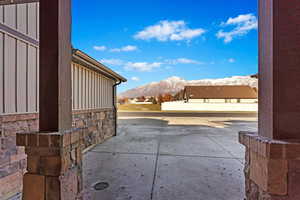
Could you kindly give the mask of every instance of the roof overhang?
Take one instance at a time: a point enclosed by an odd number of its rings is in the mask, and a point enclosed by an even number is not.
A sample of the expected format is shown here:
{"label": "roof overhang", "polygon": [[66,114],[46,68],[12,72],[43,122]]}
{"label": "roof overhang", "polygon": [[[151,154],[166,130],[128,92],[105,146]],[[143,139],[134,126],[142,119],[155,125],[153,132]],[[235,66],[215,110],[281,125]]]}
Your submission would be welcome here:
{"label": "roof overhang", "polygon": [[17,4],[22,4],[26,3],[39,2],[39,0],[0,0],[0,5],[4,5]]}
{"label": "roof overhang", "polygon": [[127,80],[127,79],[110,69],[101,63],[97,61],[82,51],[77,49],[73,49],[73,61],[83,63],[87,63],[89,67],[90,66],[95,68],[94,69],[101,71],[103,74],[107,76],[120,81],[121,82],[126,82]]}

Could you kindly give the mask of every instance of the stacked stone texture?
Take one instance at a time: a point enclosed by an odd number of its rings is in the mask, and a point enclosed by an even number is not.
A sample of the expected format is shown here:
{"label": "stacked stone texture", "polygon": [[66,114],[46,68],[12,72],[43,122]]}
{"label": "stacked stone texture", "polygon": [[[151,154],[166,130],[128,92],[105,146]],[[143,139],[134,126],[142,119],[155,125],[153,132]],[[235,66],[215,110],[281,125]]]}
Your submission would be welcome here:
{"label": "stacked stone texture", "polygon": [[[77,111],[73,112],[73,127],[71,131],[64,136],[62,141],[66,148],[64,148],[65,156],[56,155],[54,150],[50,156],[40,156],[39,150],[33,146],[58,145],[59,141],[53,136],[49,144],[49,138],[42,136],[36,137],[38,134],[38,114],[25,114],[0,116],[0,199],[6,199],[22,191],[23,176],[26,171],[34,173],[45,173],[51,176],[58,175],[57,173],[66,172],[60,178],[62,182],[74,183],[73,185],[67,184],[69,188],[61,188],[62,190],[69,191],[77,187],[80,191],[81,185],[80,180],[76,181],[73,179],[78,178],[75,174],[81,174],[81,166],[76,163],[81,163],[82,151],[102,142],[107,139],[115,135],[115,114],[113,109],[100,109],[96,110]],[[26,153],[24,147],[16,147],[17,133],[27,133],[26,139],[21,137],[18,140],[19,145],[32,146],[32,148],[26,148]],[[41,177],[33,175],[28,180],[34,179],[38,182],[42,182]],[[50,186],[55,184],[58,180],[54,178],[50,179],[48,178]],[[61,167],[65,167],[64,171],[60,171]],[[28,165],[27,163],[26,154],[28,154]],[[44,167],[51,165],[51,168]],[[57,165],[57,171],[54,170]],[[74,168],[69,166],[77,166]],[[77,172],[70,173],[75,170]],[[26,181],[26,175],[24,180]]]}
{"label": "stacked stone texture", "polygon": [[84,149],[88,148],[92,146],[100,143],[109,138],[110,138],[115,135],[115,114],[113,110],[111,109],[107,109],[105,110],[95,110],[91,112],[86,111],[82,111],[74,112],[73,117],[73,127],[80,129],[83,129],[84,133]]}
{"label": "stacked stone texture", "polygon": [[300,162],[299,158],[300,150],[300,142],[293,140],[288,140],[282,141],[265,138],[258,136],[256,133],[242,132],[240,134],[240,143],[246,146],[245,166],[244,171],[245,172],[246,194],[247,200],[295,200],[300,199],[299,181],[300,179]]}
{"label": "stacked stone texture", "polygon": [[16,133],[33,132],[37,131],[38,123],[36,114],[22,114],[20,115],[12,115],[0,116],[0,186],[0,199],[5,199],[21,191],[22,187],[22,177],[26,170],[26,157],[25,152],[23,147],[16,147]]}

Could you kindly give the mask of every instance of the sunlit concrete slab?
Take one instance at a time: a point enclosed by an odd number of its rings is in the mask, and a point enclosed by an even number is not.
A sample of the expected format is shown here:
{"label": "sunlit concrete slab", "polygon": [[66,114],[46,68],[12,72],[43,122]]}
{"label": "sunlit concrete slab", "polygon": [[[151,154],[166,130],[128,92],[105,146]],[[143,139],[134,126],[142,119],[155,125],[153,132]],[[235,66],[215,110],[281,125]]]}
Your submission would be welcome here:
{"label": "sunlit concrete slab", "polygon": [[[188,118],[161,117],[147,118],[130,118],[120,118],[117,136],[98,145],[85,155],[83,172],[84,170],[85,199],[138,200],[180,200],[184,199],[231,200],[239,200],[244,199],[244,180],[242,171],[244,160],[244,147],[238,143],[238,131],[243,130],[257,131],[257,123],[255,118]],[[109,183],[109,187],[101,191],[94,191],[93,186],[99,182]]]}
{"label": "sunlit concrete slab", "polygon": [[188,135],[184,134],[182,135],[176,136],[162,137],[160,145],[160,154],[182,155],[191,156],[202,156],[219,157],[223,157],[230,158],[233,156],[224,150],[221,146],[213,141],[207,137],[200,136],[196,135]]}
{"label": "sunlit concrete slab", "polygon": [[180,200],[184,199],[189,200],[240,200],[244,199],[244,189],[243,166],[237,161],[233,159],[208,158],[194,157],[163,156],[162,156],[159,158],[153,197],[154,200]]}
{"label": "sunlit concrete slab", "polygon": [[[155,156],[147,155],[125,154],[97,153],[99,152],[90,152],[84,156],[84,167],[83,165],[84,172],[83,176],[84,180],[84,200],[129,200],[133,199],[140,200],[150,200],[155,167]],[[108,187],[102,190],[95,190],[94,187],[96,183],[106,183]]]}

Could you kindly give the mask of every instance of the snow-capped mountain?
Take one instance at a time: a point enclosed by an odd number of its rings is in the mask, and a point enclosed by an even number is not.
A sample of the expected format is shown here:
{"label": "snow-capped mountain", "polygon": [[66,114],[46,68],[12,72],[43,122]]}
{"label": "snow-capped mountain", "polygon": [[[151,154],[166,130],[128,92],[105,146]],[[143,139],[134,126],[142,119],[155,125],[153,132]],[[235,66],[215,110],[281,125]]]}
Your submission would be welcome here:
{"label": "snow-capped mountain", "polygon": [[118,96],[123,98],[125,97],[129,98],[133,98],[141,96],[157,96],[160,94],[167,94],[165,93],[175,94],[183,89],[184,89],[185,86],[190,85],[248,85],[252,87],[258,88],[258,79],[254,78],[252,78],[249,76],[235,76],[227,78],[217,79],[213,79],[191,80],[189,81],[175,76],[159,82],[153,82],[149,84],[132,89],[126,91],[118,95]]}

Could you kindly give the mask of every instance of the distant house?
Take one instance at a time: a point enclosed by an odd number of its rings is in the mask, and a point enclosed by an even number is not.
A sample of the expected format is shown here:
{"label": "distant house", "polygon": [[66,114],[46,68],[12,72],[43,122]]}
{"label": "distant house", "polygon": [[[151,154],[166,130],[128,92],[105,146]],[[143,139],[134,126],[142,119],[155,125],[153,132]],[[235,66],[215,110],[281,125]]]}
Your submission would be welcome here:
{"label": "distant house", "polygon": [[259,74],[258,73],[250,76],[252,77],[250,78],[254,78],[258,79],[259,78]]}
{"label": "distant house", "polygon": [[256,89],[249,86],[186,86],[183,93],[185,102],[206,103],[253,103],[257,102],[258,95]]}
{"label": "distant house", "polygon": [[249,112],[257,112],[258,108],[257,100],[258,96],[256,89],[249,86],[226,86],[186,86],[183,91],[183,100],[168,102],[163,103],[161,109],[164,111],[210,111],[217,112],[221,111],[230,112],[240,111]]}

